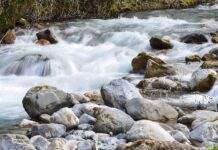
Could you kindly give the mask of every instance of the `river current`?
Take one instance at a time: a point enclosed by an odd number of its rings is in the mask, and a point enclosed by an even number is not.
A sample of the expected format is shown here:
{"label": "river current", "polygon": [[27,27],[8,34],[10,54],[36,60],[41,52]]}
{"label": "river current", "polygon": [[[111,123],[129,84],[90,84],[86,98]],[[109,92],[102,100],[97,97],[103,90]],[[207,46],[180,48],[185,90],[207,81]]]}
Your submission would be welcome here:
{"label": "river current", "polygon": [[[191,73],[199,67],[202,63],[195,63],[187,65],[184,64],[184,57],[194,54],[203,55],[213,48],[218,47],[218,44],[213,44],[210,40],[208,43],[200,45],[190,45],[180,42],[180,38],[184,35],[191,33],[208,33],[218,31],[218,5],[212,6],[199,6],[196,8],[180,10],[171,10],[151,11],[135,13],[123,14],[117,19],[103,20],[75,20],[71,22],[53,23],[49,25],[49,29],[53,32],[59,43],[54,45],[42,46],[35,44],[37,30],[33,29],[16,29],[17,38],[15,44],[0,47],[0,130],[11,128],[15,125],[22,119],[28,117],[23,108],[22,104],[22,100],[27,91],[33,86],[42,85],[50,85],[69,92],[81,92],[99,90],[102,84],[106,83],[113,79],[122,77],[128,75],[131,70],[131,61],[137,54],[144,51],[153,54],[174,65],[178,70],[178,76],[185,80],[189,80]],[[174,48],[166,53],[156,52],[150,48],[149,41],[151,37],[156,35],[161,36],[172,41]],[[218,99],[218,85],[214,85],[216,86],[207,94]]]}

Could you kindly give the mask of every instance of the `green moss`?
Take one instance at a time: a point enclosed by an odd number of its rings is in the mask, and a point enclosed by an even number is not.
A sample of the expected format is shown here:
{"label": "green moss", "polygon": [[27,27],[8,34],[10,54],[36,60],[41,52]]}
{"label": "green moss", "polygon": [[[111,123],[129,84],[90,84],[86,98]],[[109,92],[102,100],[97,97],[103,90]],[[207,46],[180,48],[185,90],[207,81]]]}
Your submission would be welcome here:
{"label": "green moss", "polygon": [[109,114],[104,114],[103,117],[107,119],[112,123],[116,125],[117,125],[117,123],[115,119]]}
{"label": "green moss", "polygon": [[50,87],[46,85],[40,85],[42,86],[38,86],[34,87],[34,90],[38,91],[42,90],[47,89]]}

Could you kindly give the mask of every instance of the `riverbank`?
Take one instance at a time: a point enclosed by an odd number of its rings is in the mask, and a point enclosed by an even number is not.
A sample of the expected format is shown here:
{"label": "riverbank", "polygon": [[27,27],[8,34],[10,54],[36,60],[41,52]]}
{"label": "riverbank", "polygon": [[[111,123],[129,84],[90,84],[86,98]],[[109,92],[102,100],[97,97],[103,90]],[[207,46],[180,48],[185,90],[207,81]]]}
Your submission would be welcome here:
{"label": "riverbank", "polygon": [[33,22],[50,21],[50,22],[67,20],[78,19],[92,19],[96,18],[100,19],[116,18],[120,13],[129,12],[133,12],[149,10],[164,9],[174,9],[189,8],[201,4],[208,3],[212,3],[216,0],[155,0],[157,1],[149,0],[145,0],[147,1],[141,0],[104,0],[106,1],[98,0],[85,1],[83,0],[71,0],[65,1],[49,0],[45,1],[35,0],[34,1],[28,0],[24,2],[19,0],[8,1],[0,0],[0,33],[5,33],[9,28],[13,28],[18,20],[22,17],[27,19],[28,21]]}

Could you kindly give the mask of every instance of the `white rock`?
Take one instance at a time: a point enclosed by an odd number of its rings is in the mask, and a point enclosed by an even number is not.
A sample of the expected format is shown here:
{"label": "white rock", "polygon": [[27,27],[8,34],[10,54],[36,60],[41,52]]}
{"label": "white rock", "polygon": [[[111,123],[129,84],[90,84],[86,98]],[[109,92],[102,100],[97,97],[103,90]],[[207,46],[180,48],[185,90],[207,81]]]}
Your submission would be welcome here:
{"label": "white rock", "polygon": [[166,131],[157,123],[147,120],[141,120],[136,122],[135,122],[131,129],[127,132],[127,139],[130,141],[134,141],[144,139],[149,139],[159,141],[175,141],[175,139]]}
{"label": "white rock", "polygon": [[68,128],[66,129],[71,129],[75,127],[79,124],[79,120],[72,110],[69,108],[63,108],[61,109],[53,114],[52,114],[51,118],[51,122],[54,123],[62,124],[66,126]]}

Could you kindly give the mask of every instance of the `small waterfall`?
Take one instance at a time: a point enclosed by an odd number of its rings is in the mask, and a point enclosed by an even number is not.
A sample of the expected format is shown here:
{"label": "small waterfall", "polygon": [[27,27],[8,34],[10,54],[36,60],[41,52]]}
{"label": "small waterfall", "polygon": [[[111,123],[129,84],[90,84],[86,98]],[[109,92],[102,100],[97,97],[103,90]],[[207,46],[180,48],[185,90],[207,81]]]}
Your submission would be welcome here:
{"label": "small waterfall", "polygon": [[4,68],[1,72],[2,75],[34,75],[43,76],[47,76],[51,74],[51,66],[49,58],[45,56],[43,56],[39,54],[34,54],[36,55],[28,55],[21,58],[13,62],[12,62],[5,67]]}

